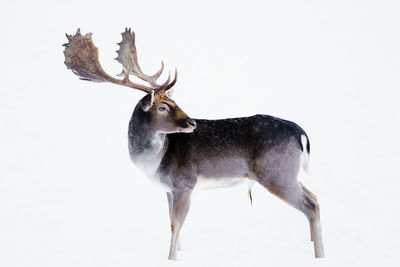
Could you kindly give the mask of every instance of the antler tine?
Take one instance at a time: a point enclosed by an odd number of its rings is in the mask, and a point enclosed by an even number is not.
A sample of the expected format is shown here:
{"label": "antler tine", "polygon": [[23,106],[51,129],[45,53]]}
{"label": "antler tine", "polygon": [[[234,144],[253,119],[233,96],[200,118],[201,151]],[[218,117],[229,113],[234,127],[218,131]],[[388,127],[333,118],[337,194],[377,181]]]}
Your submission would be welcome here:
{"label": "antler tine", "polygon": [[157,92],[164,92],[171,88],[176,84],[178,76],[177,69],[175,68],[174,80],[170,83],[169,84],[170,78],[170,73],[168,74],[168,78],[166,82],[165,82],[161,85],[160,86],[157,90]]}
{"label": "antler tine", "polygon": [[150,84],[150,85],[154,90],[158,90],[162,89],[162,85],[157,84],[157,80],[161,75],[164,69],[164,64],[162,60],[161,67],[158,72],[150,76],[143,73],[139,65],[137,57],[137,53],[135,43],[135,33],[130,30],[126,28],[122,35],[122,41],[117,44],[121,47],[116,51],[118,55],[116,60],[123,65],[123,69],[119,76],[129,76],[129,74],[132,74],[146,82]]}
{"label": "antler tine", "polygon": [[177,68],[175,68],[174,80],[169,84],[166,86],[165,90],[167,90],[171,88],[176,84],[178,77],[178,75]]}
{"label": "antler tine", "polygon": [[92,33],[89,33],[82,35],[79,28],[74,36],[67,35],[69,42],[63,45],[65,48],[64,53],[66,66],[73,71],[76,75],[80,76],[82,80],[86,80],[94,82],[108,82],[117,84],[140,90],[150,94],[155,88],[131,82],[127,75],[123,80],[115,79],[106,73],[101,66],[98,56],[98,50],[92,40]]}
{"label": "antler tine", "polygon": [[164,90],[168,87],[170,83],[169,84],[171,77],[170,72],[168,73],[168,77],[167,79],[163,84],[159,86],[160,87],[155,90],[158,92],[162,91]]}
{"label": "antler tine", "polygon": [[165,62],[161,61],[161,66],[158,72],[151,76],[152,78],[152,82],[156,84],[157,79],[160,77],[164,70],[164,63]]}

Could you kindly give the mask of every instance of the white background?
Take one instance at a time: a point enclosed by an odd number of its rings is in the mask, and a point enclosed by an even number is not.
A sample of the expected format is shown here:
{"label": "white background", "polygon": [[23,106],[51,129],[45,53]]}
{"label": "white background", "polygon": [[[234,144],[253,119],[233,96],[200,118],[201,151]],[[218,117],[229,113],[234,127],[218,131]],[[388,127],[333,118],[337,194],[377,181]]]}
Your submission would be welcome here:
{"label": "white background", "polygon": [[[0,103],[0,266],[329,266],[393,266],[399,263],[399,163],[400,15],[399,1],[206,1],[96,1],[90,2],[76,1],[3,1],[0,10],[1,39],[0,60],[1,76]],[[300,180],[318,196],[327,258],[315,261],[306,218],[259,186],[254,187],[254,206],[250,207],[245,186],[197,193],[182,232],[184,252],[179,252],[177,264],[167,260],[170,234],[166,196],[146,178],[129,160],[127,145],[127,125],[134,107],[144,93],[110,84],[98,84],[81,81],[65,67],[61,44],[66,43],[65,33],[74,34],[79,26],[83,33],[92,32],[104,70],[113,75],[121,72],[121,66],[113,58],[124,27],[132,27],[136,32],[139,60],[145,72],[154,73],[163,59],[170,70],[177,66],[180,74],[173,99],[193,118],[225,118],[263,113],[295,121],[307,131],[311,141],[311,176],[301,175]]]}

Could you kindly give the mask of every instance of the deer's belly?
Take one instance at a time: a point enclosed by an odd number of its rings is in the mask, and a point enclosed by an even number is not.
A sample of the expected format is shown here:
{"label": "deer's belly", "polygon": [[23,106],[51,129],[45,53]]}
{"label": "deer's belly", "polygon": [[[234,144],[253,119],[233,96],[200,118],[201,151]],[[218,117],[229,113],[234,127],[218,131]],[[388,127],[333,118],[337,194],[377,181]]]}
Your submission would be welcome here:
{"label": "deer's belly", "polygon": [[202,176],[201,175],[197,177],[197,180],[195,188],[197,190],[205,190],[210,189],[223,188],[230,187],[238,185],[243,184],[249,181],[247,178],[243,177],[238,177],[234,178],[230,177],[217,177],[219,178]]}

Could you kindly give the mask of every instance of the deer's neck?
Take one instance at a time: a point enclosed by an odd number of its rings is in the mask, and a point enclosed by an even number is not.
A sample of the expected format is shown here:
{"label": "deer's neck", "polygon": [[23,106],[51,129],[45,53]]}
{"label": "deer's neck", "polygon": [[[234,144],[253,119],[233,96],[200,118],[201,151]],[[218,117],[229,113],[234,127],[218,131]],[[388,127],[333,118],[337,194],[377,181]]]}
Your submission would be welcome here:
{"label": "deer's neck", "polygon": [[129,151],[132,161],[148,175],[154,175],[165,153],[168,144],[166,134],[158,132],[150,123],[151,118],[147,118],[147,114],[139,107],[136,107],[129,124]]}

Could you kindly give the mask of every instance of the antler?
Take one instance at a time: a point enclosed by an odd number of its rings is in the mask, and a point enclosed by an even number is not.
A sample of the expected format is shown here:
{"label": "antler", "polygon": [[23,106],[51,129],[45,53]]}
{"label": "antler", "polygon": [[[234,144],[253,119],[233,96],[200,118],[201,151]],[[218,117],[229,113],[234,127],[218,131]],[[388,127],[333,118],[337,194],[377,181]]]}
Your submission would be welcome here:
{"label": "antler", "polygon": [[[155,82],[161,75],[164,68],[163,62],[159,71],[152,76],[148,76],[141,71],[137,58],[135,44],[135,38],[134,33],[127,29],[122,33],[123,39],[120,44],[119,42],[120,48],[117,52],[119,56],[115,59],[123,65],[123,70],[121,74],[125,77],[122,81],[107,74],[101,67],[98,56],[98,50],[92,40],[92,33],[88,33],[83,36],[80,32],[79,28],[74,36],[66,34],[69,42],[63,45],[65,48],[64,53],[66,66],[82,79],[95,82],[109,82],[141,90],[147,93],[169,89],[176,83],[177,75],[175,73],[175,79],[170,84],[170,74],[167,80],[163,84],[159,85]],[[129,81],[129,74],[133,74],[139,78],[149,83],[151,87]]]}
{"label": "antler", "polygon": [[143,73],[138,63],[137,54],[135,44],[135,36],[134,32],[131,32],[131,29],[125,28],[125,32],[122,33],[122,40],[120,43],[116,43],[120,46],[120,49],[116,51],[118,56],[116,60],[123,65],[123,71],[117,76],[125,76],[129,74],[132,74],[145,81],[148,82],[151,86],[156,87],[160,86],[155,82],[162,73],[164,68],[164,64],[165,63],[161,62],[161,67],[159,71],[155,74],[151,76],[149,76]]}

